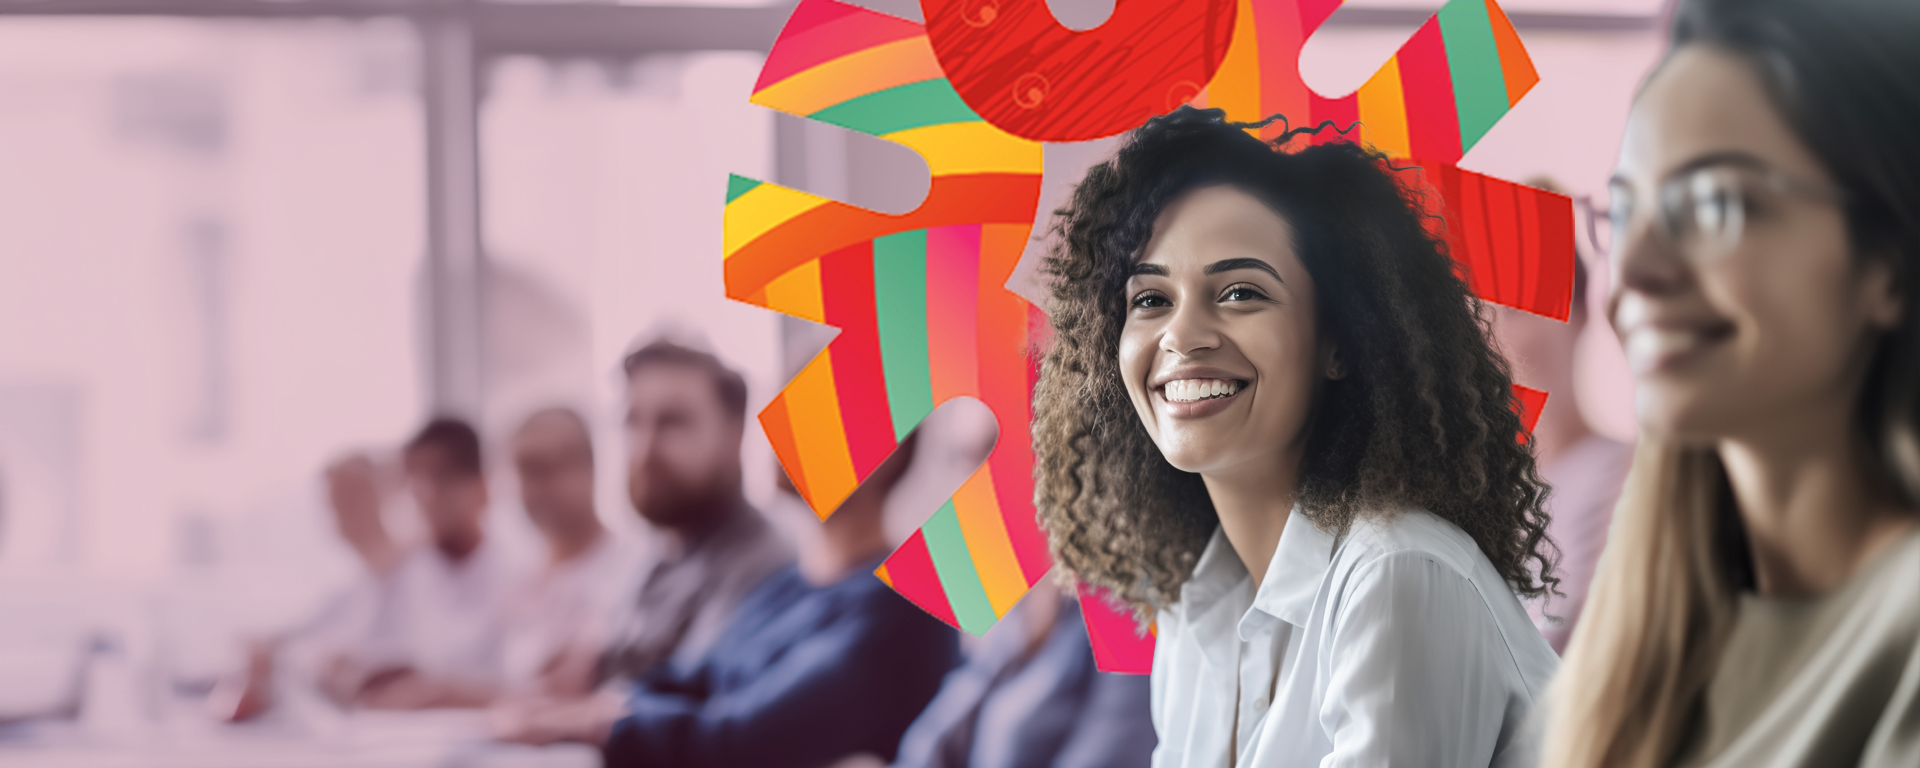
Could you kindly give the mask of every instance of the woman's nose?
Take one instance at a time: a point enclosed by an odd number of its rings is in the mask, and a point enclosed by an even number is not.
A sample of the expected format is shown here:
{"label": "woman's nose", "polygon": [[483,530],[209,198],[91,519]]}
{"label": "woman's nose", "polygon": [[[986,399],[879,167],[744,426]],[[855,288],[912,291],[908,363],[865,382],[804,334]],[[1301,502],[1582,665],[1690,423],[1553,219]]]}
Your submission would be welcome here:
{"label": "woman's nose", "polygon": [[1221,339],[1216,316],[1206,304],[1197,302],[1181,302],[1174,310],[1162,335],[1160,345],[1163,350],[1185,356],[1201,351],[1220,347]]}
{"label": "woman's nose", "polygon": [[1684,286],[1692,277],[1691,266],[1671,238],[1665,236],[1649,217],[1638,217],[1637,221],[1621,222],[1625,230],[1616,232],[1610,261],[1613,290],[1616,295],[1626,291],[1663,295]]}

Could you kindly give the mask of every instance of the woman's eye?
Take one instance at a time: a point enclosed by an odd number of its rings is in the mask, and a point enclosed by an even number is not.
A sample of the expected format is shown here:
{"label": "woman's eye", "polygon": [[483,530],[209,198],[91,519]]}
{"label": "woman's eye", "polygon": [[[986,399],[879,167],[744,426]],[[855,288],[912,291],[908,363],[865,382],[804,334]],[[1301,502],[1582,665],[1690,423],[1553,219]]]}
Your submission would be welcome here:
{"label": "woman's eye", "polygon": [[1135,297],[1131,303],[1134,308],[1141,309],[1154,308],[1170,306],[1171,302],[1163,295],[1155,293],[1144,293]]}
{"label": "woman's eye", "polygon": [[1243,285],[1237,285],[1229,288],[1222,296],[1222,301],[1251,301],[1265,299],[1266,295],[1253,286]]}

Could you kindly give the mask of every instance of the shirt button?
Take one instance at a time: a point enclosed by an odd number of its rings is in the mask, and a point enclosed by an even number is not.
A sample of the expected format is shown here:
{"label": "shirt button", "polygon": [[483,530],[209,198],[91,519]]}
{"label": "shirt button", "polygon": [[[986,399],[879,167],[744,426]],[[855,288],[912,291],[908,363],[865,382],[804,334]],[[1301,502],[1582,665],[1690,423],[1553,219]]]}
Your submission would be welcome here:
{"label": "shirt button", "polygon": [[1263,695],[1255,699],[1254,704],[1255,709],[1260,710],[1266,709],[1270,703],[1267,697]]}

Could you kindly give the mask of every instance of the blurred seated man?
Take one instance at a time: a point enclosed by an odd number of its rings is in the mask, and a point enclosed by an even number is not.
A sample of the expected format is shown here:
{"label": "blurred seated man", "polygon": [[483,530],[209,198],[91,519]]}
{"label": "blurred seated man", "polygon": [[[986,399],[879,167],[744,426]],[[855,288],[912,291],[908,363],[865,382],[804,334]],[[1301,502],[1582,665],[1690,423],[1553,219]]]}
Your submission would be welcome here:
{"label": "blurred seated man", "polygon": [[403,463],[408,488],[432,538],[411,548],[397,544],[387,532],[375,467],[365,456],[353,456],[332,465],[326,472],[328,499],[341,534],[368,568],[366,572],[305,625],[278,639],[254,645],[244,675],[223,685],[208,702],[216,715],[229,720],[246,720],[263,713],[271,704],[276,668],[286,666],[339,705],[406,709],[484,705],[498,688],[507,597],[517,575],[495,545],[488,543],[484,525],[487,496],[478,435],[465,421],[443,418],[431,421],[404,446]]}
{"label": "blurred seated man", "polygon": [[1585,267],[1576,258],[1572,310],[1566,323],[1504,307],[1493,306],[1492,329],[1495,342],[1513,368],[1515,381],[1550,394],[1532,434],[1540,473],[1553,490],[1544,507],[1551,517],[1547,533],[1560,549],[1559,589],[1565,596],[1527,602],[1536,625],[1556,652],[1563,652],[1584,606],[1606,539],[1612,513],[1631,461],[1631,447],[1597,434],[1581,414],[1574,374],[1576,343],[1588,318]]}
{"label": "blurred seated man", "polygon": [[327,647],[319,648],[321,689],[340,704],[395,709],[483,706],[498,689],[507,599],[519,575],[485,533],[484,518],[488,500],[479,436],[470,425],[457,419],[441,418],[428,423],[404,448],[403,459],[408,488],[428,528],[431,540],[404,553],[388,576],[378,578],[377,588],[360,594],[367,600],[364,624],[328,632]]}
{"label": "blurred seated man", "polygon": [[537,718],[521,737],[535,742],[571,736],[602,744],[608,768],[739,766],[812,768],[864,752],[890,758],[909,724],[935,693],[957,656],[957,633],[896,594],[872,574],[890,550],[882,519],[886,497],[911,458],[911,438],[826,520],[814,527],[797,564],[773,575],[750,594],[702,662],[694,666],[662,665],[640,679],[623,707],[604,712],[598,728],[585,733],[543,732]]}
{"label": "blurred seated man", "polygon": [[702,657],[748,591],[793,559],[789,548],[742,493],[741,447],[745,429],[747,389],[743,378],[710,353],[659,339],[640,348],[623,361],[628,385],[625,427],[628,456],[627,488],[632,505],[651,528],[652,553],[636,590],[631,585],[611,632],[592,634],[572,646],[543,674],[542,696],[519,696],[495,709],[496,728],[507,735],[521,732],[519,721],[542,711],[548,728],[558,727],[556,719],[577,718],[563,733],[584,734],[597,726],[592,713],[617,709],[633,679],[670,660],[689,665]]}
{"label": "blurred seated man", "polygon": [[986,635],[961,666],[947,675],[938,694],[904,734],[895,768],[1144,768],[1149,765],[1156,740],[1150,714],[1149,677],[1098,671],[1077,602],[1048,581],[1040,583]]}
{"label": "blurred seated man", "polygon": [[603,527],[594,502],[594,454],[589,427],[578,413],[568,408],[547,408],[531,414],[516,431],[511,444],[524,510],[547,544],[547,563],[529,580],[516,589],[508,609],[504,686],[508,693],[555,693],[545,688],[569,648],[601,644],[607,617],[631,585],[634,554]]}

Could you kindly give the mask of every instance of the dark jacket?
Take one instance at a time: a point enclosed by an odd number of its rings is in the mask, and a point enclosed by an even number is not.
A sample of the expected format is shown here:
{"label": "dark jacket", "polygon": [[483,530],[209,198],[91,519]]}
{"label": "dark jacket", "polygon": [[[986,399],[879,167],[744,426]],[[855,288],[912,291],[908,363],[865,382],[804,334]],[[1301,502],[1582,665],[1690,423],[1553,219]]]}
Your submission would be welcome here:
{"label": "dark jacket", "polygon": [[607,768],[735,766],[814,768],[862,751],[891,759],[904,731],[932,697],[958,658],[957,633],[893,592],[864,567],[839,583],[819,588],[804,581],[793,566],[773,574],[749,595],[703,661],[692,667],[663,664],[638,681],[628,705],[628,715],[613,726],[605,751]]}

